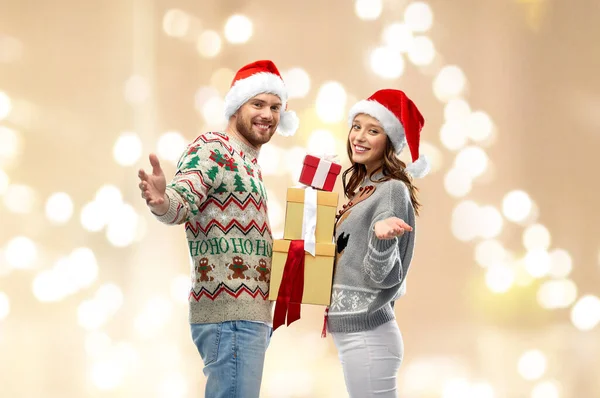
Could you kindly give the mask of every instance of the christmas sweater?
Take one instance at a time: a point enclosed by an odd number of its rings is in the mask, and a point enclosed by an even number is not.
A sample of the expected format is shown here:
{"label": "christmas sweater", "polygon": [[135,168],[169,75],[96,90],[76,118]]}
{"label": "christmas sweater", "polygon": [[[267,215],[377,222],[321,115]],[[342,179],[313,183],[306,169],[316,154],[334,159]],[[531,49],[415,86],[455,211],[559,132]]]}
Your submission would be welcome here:
{"label": "christmas sweater", "polygon": [[[332,289],[332,297],[327,318],[327,329],[333,333],[341,332],[346,333],[370,330],[394,319],[393,301],[405,293],[405,280],[413,254],[415,235],[415,215],[407,186],[399,180],[390,180],[379,183],[373,182],[381,178],[383,174],[377,174],[363,183],[356,194],[340,212],[336,225],[336,268]],[[398,217],[414,228],[412,232],[405,232],[402,236],[387,240],[379,240],[374,233],[374,223],[390,217]]]}
{"label": "christmas sweater", "polygon": [[213,133],[202,134],[187,148],[178,163],[176,174],[167,187],[166,194],[169,200],[169,208],[166,214],[156,217],[162,222],[168,224],[184,224],[192,266],[192,285],[189,297],[189,323],[216,323],[235,320],[241,320],[271,323],[271,302],[267,300],[272,251],[272,237],[267,212],[267,196],[257,159],[258,151],[223,133]]}

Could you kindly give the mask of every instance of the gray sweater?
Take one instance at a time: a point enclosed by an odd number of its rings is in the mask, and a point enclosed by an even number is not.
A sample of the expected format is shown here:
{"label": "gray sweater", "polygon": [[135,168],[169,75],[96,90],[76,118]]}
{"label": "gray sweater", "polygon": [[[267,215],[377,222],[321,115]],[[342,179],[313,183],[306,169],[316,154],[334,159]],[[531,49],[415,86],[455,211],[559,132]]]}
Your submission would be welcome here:
{"label": "gray sweater", "polygon": [[[337,245],[336,266],[333,283],[331,304],[329,310],[327,324],[329,332],[354,332],[373,329],[395,318],[393,308],[393,301],[403,295],[405,290],[405,279],[413,254],[415,235],[415,215],[407,186],[399,180],[390,180],[379,183],[366,179],[355,196],[340,212],[336,226],[335,236]],[[400,218],[413,227],[412,231],[390,240],[379,240],[375,235],[373,229],[376,222],[394,216]],[[376,174],[372,179],[377,180],[382,174]]]}

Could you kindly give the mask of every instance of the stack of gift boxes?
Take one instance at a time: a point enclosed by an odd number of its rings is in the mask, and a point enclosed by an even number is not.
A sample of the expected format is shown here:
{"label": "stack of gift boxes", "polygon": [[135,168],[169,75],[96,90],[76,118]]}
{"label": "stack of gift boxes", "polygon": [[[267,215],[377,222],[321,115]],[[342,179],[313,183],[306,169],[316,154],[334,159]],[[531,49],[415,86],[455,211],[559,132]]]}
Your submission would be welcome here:
{"label": "stack of gift boxes", "polygon": [[[289,277],[289,272],[284,272],[287,262],[289,267],[288,255],[293,241],[302,241],[305,246],[303,276],[299,282],[297,277],[292,283],[300,286],[301,294],[292,294],[291,303],[300,304],[310,304],[328,306],[330,302],[335,256],[335,245],[332,240],[339,197],[337,193],[332,192],[337,178],[341,170],[341,165],[323,158],[307,155],[304,160],[300,180],[307,188],[291,188],[287,189],[285,222],[283,240],[274,240],[269,299],[277,302],[281,299],[280,286],[283,291],[286,284],[285,277]],[[303,224],[306,229],[306,219],[307,213],[305,207],[307,199],[313,201],[316,195],[316,207],[313,211],[316,215],[316,225],[314,232],[312,250],[306,244],[307,235],[303,233]],[[312,208],[315,203],[308,203],[308,207]],[[314,188],[317,192],[306,192]],[[300,303],[296,302],[300,296]]]}

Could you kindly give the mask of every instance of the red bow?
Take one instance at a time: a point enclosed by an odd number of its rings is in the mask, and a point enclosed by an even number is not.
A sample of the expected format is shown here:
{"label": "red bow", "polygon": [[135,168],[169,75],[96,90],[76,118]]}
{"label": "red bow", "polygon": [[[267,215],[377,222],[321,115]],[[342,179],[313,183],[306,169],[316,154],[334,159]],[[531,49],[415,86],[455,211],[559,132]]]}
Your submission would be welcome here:
{"label": "red bow", "polygon": [[287,316],[287,326],[300,318],[301,306],[304,284],[304,267],[305,261],[304,240],[292,240],[290,244],[282,278],[275,307],[274,317],[273,330],[286,323],[286,314]]}

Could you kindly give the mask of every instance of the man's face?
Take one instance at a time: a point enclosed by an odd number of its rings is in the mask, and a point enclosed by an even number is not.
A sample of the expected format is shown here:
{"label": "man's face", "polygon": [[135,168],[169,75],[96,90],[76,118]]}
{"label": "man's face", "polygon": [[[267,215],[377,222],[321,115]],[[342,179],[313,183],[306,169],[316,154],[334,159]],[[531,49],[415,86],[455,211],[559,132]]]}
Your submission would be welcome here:
{"label": "man's face", "polygon": [[255,96],[242,105],[235,114],[237,131],[254,147],[259,147],[269,141],[277,129],[280,119],[280,115],[282,103],[278,96],[271,94],[264,93]]}

